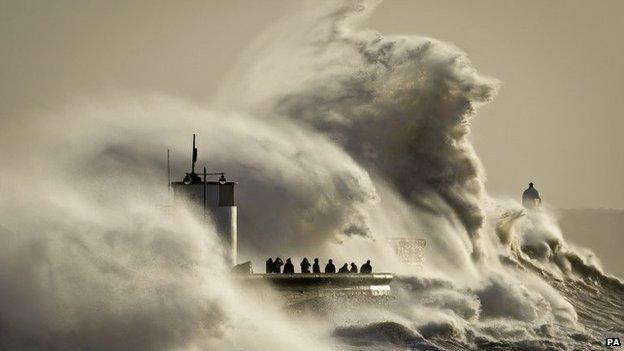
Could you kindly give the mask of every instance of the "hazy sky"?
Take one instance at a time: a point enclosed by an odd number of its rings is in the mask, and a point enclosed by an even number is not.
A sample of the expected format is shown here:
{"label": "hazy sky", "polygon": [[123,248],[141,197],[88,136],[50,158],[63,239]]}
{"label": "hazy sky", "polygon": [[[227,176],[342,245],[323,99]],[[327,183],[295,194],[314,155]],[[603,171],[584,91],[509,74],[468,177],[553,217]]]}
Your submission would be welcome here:
{"label": "hazy sky", "polygon": [[[560,207],[607,207],[624,208],[624,141],[620,136],[624,123],[621,117],[624,101],[621,95],[624,69],[620,61],[624,55],[624,2],[617,0],[585,1],[513,1],[487,0],[460,1],[429,0],[425,1],[387,1],[379,6],[366,25],[387,34],[420,34],[451,42],[467,52],[479,72],[500,79],[504,85],[493,103],[481,109],[474,123],[472,138],[487,170],[489,191],[492,195],[518,197],[528,181],[534,181],[546,201]],[[121,90],[131,92],[163,92],[206,104],[240,53],[265,28],[278,18],[289,15],[297,6],[293,1],[136,1],[119,2],[79,0],[71,1],[0,0],[0,118],[5,121],[22,115],[26,112],[51,107],[76,94],[92,95]]]}

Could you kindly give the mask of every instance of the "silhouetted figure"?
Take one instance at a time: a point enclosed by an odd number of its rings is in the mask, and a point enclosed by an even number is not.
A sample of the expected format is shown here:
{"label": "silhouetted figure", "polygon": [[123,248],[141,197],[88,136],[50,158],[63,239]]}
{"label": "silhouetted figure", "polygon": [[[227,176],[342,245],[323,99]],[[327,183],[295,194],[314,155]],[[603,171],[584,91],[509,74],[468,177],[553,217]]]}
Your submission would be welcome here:
{"label": "silhouetted figure", "polygon": [[307,258],[304,258],[300,264],[301,269],[301,273],[310,273],[310,269],[311,265],[308,260]]}
{"label": "silhouetted figure", "polygon": [[314,263],[312,267],[313,269],[313,273],[317,274],[321,273],[320,269],[319,260],[320,259],[316,258],[314,259]]}
{"label": "silhouetted figure", "polygon": [[266,262],[266,273],[273,273],[275,269],[273,260],[271,259],[273,258],[269,258]]}
{"label": "silhouetted figure", "polygon": [[291,274],[294,273],[294,266],[292,263],[290,258],[288,258],[285,263],[283,273],[287,274]]}
{"label": "silhouetted figure", "polygon": [[326,266],[325,267],[325,273],[336,273],[336,269],[332,259],[329,259],[329,260]]}
{"label": "silhouetted figure", "polygon": [[358,268],[356,264],[352,262],[350,265],[350,273],[358,273]]}
{"label": "silhouetted figure", "polygon": [[348,265],[346,262],[338,271],[338,273],[349,273],[349,270]]}
{"label": "silhouetted figure", "polygon": [[541,198],[538,191],[534,187],[534,186],[533,182],[529,183],[529,187],[523,192],[522,197],[522,203],[525,208],[529,209],[533,209],[539,207],[541,204]]}
{"label": "silhouetted figure", "polygon": [[362,265],[360,269],[360,273],[365,274],[371,274],[372,272],[372,267],[370,263],[370,260],[367,260],[365,264]]}
{"label": "silhouetted figure", "polygon": [[274,262],[274,273],[281,273],[281,266],[284,264],[281,258],[277,257]]}

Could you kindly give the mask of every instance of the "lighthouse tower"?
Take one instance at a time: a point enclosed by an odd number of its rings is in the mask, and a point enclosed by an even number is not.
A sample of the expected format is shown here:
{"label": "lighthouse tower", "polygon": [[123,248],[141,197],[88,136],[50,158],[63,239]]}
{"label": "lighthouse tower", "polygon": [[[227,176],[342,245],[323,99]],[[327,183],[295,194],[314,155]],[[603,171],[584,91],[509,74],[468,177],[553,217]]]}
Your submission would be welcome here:
{"label": "lighthouse tower", "polygon": [[195,213],[207,222],[212,221],[215,226],[223,245],[227,250],[227,258],[233,267],[237,261],[237,207],[235,201],[235,187],[238,183],[226,180],[224,172],[207,173],[205,166],[202,173],[195,173],[195,164],[197,160],[197,149],[195,145],[195,135],[193,135],[193,146],[191,171],[185,175],[182,181],[173,182],[169,183],[173,190],[174,202],[178,205],[185,205],[193,209]]}
{"label": "lighthouse tower", "polygon": [[528,188],[523,192],[522,197],[522,202],[523,206],[527,209],[536,209],[540,207],[542,200],[539,193],[535,187],[534,188],[534,183],[530,182]]}

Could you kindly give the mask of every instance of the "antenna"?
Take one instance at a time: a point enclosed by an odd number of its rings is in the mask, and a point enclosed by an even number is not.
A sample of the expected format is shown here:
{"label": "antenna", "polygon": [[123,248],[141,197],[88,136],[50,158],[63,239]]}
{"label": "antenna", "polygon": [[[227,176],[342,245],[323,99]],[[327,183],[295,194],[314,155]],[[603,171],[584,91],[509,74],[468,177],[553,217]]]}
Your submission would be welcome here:
{"label": "antenna", "polygon": [[169,191],[171,187],[171,175],[170,158],[170,151],[171,150],[167,149],[167,169],[168,187]]}
{"label": "antenna", "polygon": [[207,203],[206,198],[206,181],[207,175],[206,168],[204,165],[203,170],[203,214],[205,219],[206,213],[206,207]]}
{"label": "antenna", "polygon": [[195,168],[195,163],[197,160],[197,149],[195,144],[196,136],[197,135],[193,134],[193,144],[192,157],[192,161],[191,174],[195,174],[194,170]]}

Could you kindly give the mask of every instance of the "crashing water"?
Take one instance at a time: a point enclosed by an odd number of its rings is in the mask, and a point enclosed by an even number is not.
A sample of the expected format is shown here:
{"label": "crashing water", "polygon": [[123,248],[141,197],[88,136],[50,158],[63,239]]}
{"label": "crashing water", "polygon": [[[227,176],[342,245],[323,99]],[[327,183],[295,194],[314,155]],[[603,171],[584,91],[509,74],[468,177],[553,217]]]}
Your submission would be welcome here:
{"label": "crashing water", "polygon": [[[548,207],[526,212],[516,201],[490,198],[485,189],[483,168],[469,141],[470,121],[479,106],[492,101],[500,83],[477,73],[463,51],[434,39],[410,36],[387,36],[361,28],[361,22],[375,8],[372,3],[351,2],[312,7],[274,25],[250,48],[215,100],[202,107],[164,95],[79,97],[53,111],[37,111],[2,123],[0,156],[3,164],[0,209],[0,349],[264,350],[317,350],[600,349],[605,337],[624,335],[624,287],[619,280],[603,272],[593,257],[568,245]],[[186,170],[186,139],[197,132],[200,155],[210,168],[223,170],[240,181],[240,256],[260,263],[268,256],[339,258],[359,262],[372,258],[376,270],[398,272],[393,284],[394,300],[380,305],[335,304],[317,314],[301,314],[283,309],[278,296],[258,295],[232,284],[214,229],[206,228],[189,212],[168,210],[163,161],[167,146],[173,149],[174,170]],[[386,240],[398,237],[427,239],[423,266],[404,266]]]}

